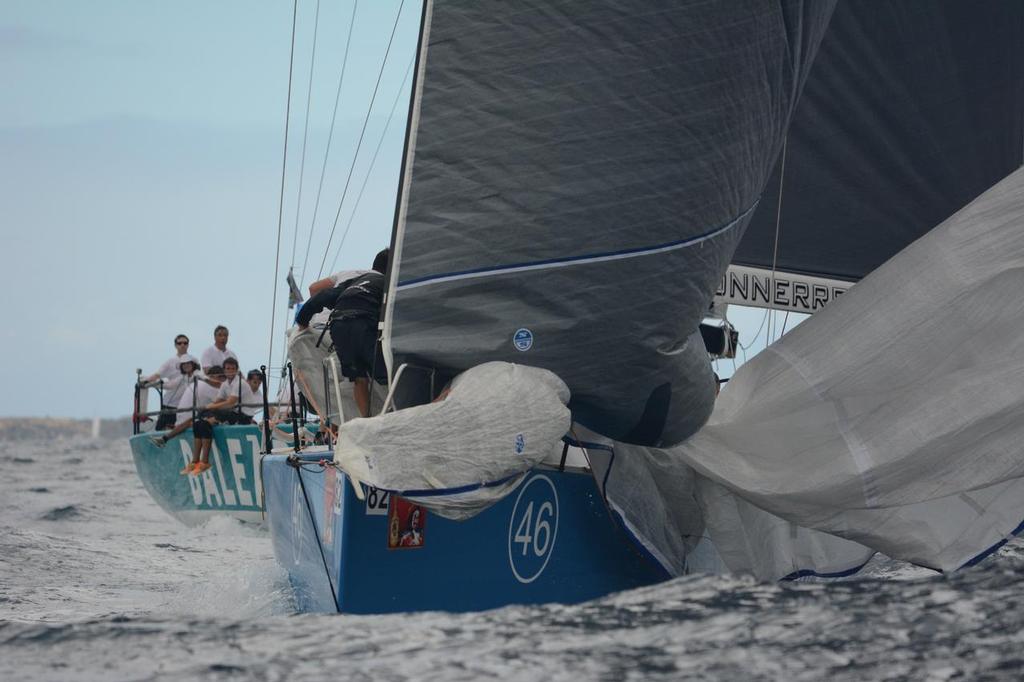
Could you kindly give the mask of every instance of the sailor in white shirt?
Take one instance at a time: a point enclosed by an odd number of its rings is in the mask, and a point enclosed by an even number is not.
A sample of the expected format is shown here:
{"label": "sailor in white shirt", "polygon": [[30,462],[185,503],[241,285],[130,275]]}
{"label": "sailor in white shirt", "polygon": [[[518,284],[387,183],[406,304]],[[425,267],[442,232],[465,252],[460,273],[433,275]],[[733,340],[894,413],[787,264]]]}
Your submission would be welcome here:
{"label": "sailor in white shirt", "polygon": [[310,284],[309,287],[310,298],[325,289],[336,287],[347,283],[367,273],[367,270],[343,270]]}
{"label": "sailor in white shirt", "polygon": [[218,366],[210,367],[209,373],[205,377],[196,372],[188,383],[177,407],[177,419],[173,429],[165,435],[152,437],[151,440],[159,447],[163,447],[167,442],[192,426],[194,413],[212,403],[216,397],[221,383],[224,378],[224,370]]}
{"label": "sailor in white shirt", "polygon": [[174,375],[160,380],[162,388],[161,395],[162,411],[155,426],[155,430],[162,430],[173,426],[175,422],[175,411],[188,386],[191,382],[198,364],[192,356],[186,354],[178,357],[178,372]]}
{"label": "sailor in white shirt", "polygon": [[238,362],[237,354],[227,348],[227,344],[229,333],[227,327],[219,324],[214,331],[214,344],[203,351],[201,358],[201,364],[204,371],[209,367],[216,365],[225,366],[225,362],[229,357]]}
{"label": "sailor in white shirt", "polygon": [[252,423],[252,417],[262,409],[263,396],[261,388],[262,382],[262,373],[258,370],[251,370],[244,381],[237,372],[237,365],[233,365],[232,361],[228,360],[225,364],[226,380],[221,386],[215,401],[207,407],[207,412],[215,412],[215,420],[226,423]]}
{"label": "sailor in white shirt", "polygon": [[188,388],[178,405],[178,413],[176,428],[183,423],[192,419],[193,415],[192,411],[200,411],[213,403],[220,389],[220,384],[223,379],[223,369],[215,365],[211,370],[212,375],[205,380],[197,378]]}
{"label": "sailor in white shirt", "polygon": [[188,354],[189,340],[185,334],[180,334],[175,337],[174,342],[176,354],[164,362],[155,373],[145,378],[143,382],[148,384],[156,381],[162,378],[166,379],[179,375],[180,358]]}

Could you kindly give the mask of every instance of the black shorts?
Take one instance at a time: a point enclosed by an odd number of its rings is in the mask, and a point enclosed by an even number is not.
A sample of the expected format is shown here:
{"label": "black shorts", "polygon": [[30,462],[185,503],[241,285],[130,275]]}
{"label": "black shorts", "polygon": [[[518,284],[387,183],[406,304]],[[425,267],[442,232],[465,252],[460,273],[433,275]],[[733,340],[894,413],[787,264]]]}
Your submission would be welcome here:
{"label": "black shorts", "polygon": [[202,439],[213,439],[213,426],[204,419],[198,419],[193,422],[193,433],[195,438]]}
{"label": "black shorts", "polygon": [[250,424],[254,423],[251,417],[234,409],[220,409],[216,410],[204,409],[199,414],[200,419],[213,418],[217,423],[224,424]]}
{"label": "black shorts", "polygon": [[349,317],[334,319],[330,324],[331,338],[340,362],[342,375],[351,380],[373,376],[377,382],[383,384],[387,379],[387,373],[380,346],[377,340],[378,319],[368,317]]}
{"label": "black shorts", "polygon": [[165,408],[160,414],[155,426],[155,431],[160,431],[174,428],[177,417],[176,409],[172,407],[173,408]]}

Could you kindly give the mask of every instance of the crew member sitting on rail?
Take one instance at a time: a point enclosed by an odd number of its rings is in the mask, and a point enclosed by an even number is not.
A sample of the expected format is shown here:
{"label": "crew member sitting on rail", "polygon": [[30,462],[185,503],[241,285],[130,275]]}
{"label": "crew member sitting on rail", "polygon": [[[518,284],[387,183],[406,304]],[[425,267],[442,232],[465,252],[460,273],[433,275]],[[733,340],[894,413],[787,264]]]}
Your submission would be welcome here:
{"label": "crew member sitting on rail", "polygon": [[209,367],[216,365],[225,366],[225,362],[229,357],[238,362],[237,355],[227,347],[229,332],[226,326],[222,325],[218,325],[214,331],[214,344],[203,351],[201,358],[201,364],[204,371]]}
{"label": "crew member sitting on rail", "polygon": [[[194,419],[200,411],[214,401],[224,376],[224,371],[222,367],[216,365],[211,367],[206,375],[201,378],[197,372],[178,405],[177,412],[177,420],[172,430],[165,434],[158,436],[151,436],[151,441],[158,447],[162,447],[168,442],[192,426]],[[197,443],[193,453],[193,461],[180,473],[188,474],[198,459],[197,451]]]}
{"label": "crew member sitting on rail", "polygon": [[179,473],[185,474],[190,473],[196,475],[210,468],[209,459],[213,436],[213,425],[225,421],[230,423],[234,421],[235,413],[229,410],[221,410],[221,405],[236,387],[240,388],[237,359],[229,357],[224,360],[224,378],[213,401],[202,410],[194,420],[192,426],[194,435],[193,462]]}
{"label": "crew member sitting on rail", "polygon": [[[237,385],[241,398],[233,391],[224,398],[213,403],[203,410],[193,424],[195,443],[193,454],[193,461],[190,472],[185,469],[181,473],[199,474],[210,468],[209,460],[213,437],[213,426],[218,423],[242,424],[253,423],[252,417],[261,408],[262,398],[262,373],[258,370],[251,370],[244,382],[237,373],[237,363],[232,367],[232,358],[225,361],[225,371],[229,378],[222,384],[219,395],[223,395],[230,385]],[[242,406],[239,411],[233,410],[240,402]]]}
{"label": "crew member sitting on rail", "polygon": [[[241,375],[237,374],[233,379],[225,382],[221,387],[216,400],[208,406],[206,412],[211,412],[218,422],[237,424],[252,424],[254,415],[262,408],[263,395],[261,387],[263,379],[262,373],[256,369],[248,371],[245,381],[241,380]],[[225,369],[229,371],[231,360],[227,360]]]}

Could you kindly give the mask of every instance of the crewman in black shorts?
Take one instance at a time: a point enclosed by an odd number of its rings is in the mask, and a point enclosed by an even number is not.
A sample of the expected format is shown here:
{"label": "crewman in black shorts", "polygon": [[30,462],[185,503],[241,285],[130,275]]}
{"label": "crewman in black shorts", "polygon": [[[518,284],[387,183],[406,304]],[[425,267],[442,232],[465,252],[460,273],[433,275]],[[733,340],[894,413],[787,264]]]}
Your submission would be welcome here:
{"label": "crewman in black shorts", "polygon": [[342,375],[353,381],[353,396],[362,416],[370,416],[370,396],[369,381],[371,377],[381,385],[387,382],[387,372],[378,338],[378,329],[385,285],[385,273],[388,265],[389,249],[383,249],[375,258],[372,271],[353,280],[336,298],[330,319],[329,330],[340,363]]}

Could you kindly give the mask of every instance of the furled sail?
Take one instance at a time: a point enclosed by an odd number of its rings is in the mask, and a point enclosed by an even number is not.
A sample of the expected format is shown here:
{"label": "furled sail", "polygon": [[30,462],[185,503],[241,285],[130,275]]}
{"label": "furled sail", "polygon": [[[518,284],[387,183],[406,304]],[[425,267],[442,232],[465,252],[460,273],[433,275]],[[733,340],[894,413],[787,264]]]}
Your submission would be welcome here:
{"label": "furled sail", "polygon": [[394,362],[425,365],[453,373],[494,359],[548,368],[569,384],[573,420],[622,441],[647,444],[677,443],[703,425],[714,404],[713,377],[697,327],[769,178],[805,78],[834,6],[829,2],[791,0],[712,3],[617,1],[576,3],[427,0],[427,34],[421,52],[404,209],[398,224],[385,334]]}

